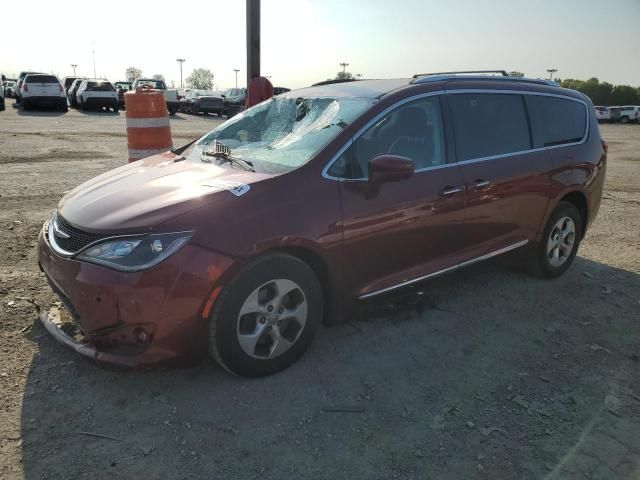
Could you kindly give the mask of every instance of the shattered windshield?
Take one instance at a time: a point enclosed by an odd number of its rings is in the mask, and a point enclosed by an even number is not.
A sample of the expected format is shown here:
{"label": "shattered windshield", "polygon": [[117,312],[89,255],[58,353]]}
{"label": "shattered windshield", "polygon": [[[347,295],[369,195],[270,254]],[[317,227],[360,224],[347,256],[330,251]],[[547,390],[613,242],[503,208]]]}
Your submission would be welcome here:
{"label": "shattered windshield", "polygon": [[359,98],[310,98],[274,97],[234,117],[209,133],[198,142],[195,152],[201,152],[204,147],[216,140],[229,147],[234,156],[253,163],[257,170],[268,172],[281,172],[295,169],[306,163],[349,124],[374,103],[375,99]]}

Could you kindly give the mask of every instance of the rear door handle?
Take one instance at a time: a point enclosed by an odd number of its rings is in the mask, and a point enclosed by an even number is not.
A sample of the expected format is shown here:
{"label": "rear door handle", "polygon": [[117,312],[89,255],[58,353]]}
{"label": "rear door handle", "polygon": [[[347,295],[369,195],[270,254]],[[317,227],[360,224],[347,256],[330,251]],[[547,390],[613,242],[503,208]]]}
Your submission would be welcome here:
{"label": "rear door handle", "polygon": [[441,191],[441,195],[446,196],[454,195],[454,194],[463,192],[464,191],[464,187],[456,186],[447,186]]}
{"label": "rear door handle", "polygon": [[481,179],[477,179],[475,182],[475,188],[478,189],[483,188],[490,185],[491,183],[490,181]]}

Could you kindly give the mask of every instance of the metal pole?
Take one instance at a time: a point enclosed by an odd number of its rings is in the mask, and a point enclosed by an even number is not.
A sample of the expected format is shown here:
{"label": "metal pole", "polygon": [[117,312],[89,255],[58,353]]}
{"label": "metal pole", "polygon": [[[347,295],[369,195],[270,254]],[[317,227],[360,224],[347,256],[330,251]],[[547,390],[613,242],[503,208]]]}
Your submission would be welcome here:
{"label": "metal pole", "polygon": [[76,76],[76,67],[79,65],[75,64],[71,64],[71,66],[73,69],[73,76]]}
{"label": "metal pole", "polygon": [[547,72],[550,74],[549,79],[549,80],[553,80],[553,76],[558,70],[555,68],[551,68],[553,69],[547,69]]}
{"label": "metal pole", "polygon": [[233,69],[233,70],[235,73],[235,88],[239,87],[238,86],[238,74],[240,70],[238,69]]}
{"label": "metal pole", "polygon": [[343,69],[343,73],[345,73],[346,69],[346,68],[349,64],[350,63],[343,62],[339,64],[341,65]]}
{"label": "metal pole", "polygon": [[252,78],[260,76],[260,0],[246,0],[246,17],[247,47],[247,87]]}
{"label": "metal pole", "polygon": [[183,73],[182,68],[183,70],[183,64],[185,61],[185,59],[183,58],[177,58],[176,61],[179,62],[180,66],[180,88],[183,88]]}
{"label": "metal pole", "polygon": [[95,47],[93,46],[92,50],[93,62],[94,78],[97,78],[96,70],[95,59]]}

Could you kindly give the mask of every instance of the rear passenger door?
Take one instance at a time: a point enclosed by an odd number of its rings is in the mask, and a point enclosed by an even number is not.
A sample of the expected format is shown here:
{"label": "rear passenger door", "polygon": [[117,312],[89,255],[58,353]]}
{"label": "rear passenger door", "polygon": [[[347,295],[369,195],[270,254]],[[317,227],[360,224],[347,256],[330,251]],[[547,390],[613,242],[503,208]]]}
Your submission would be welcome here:
{"label": "rear passenger door", "polygon": [[547,207],[552,164],[549,152],[545,150],[534,151],[525,100],[522,94],[507,91],[487,92],[451,91],[448,95],[456,146],[456,154],[467,189],[467,203],[465,213],[465,233],[470,244],[466,253],[469,260],[519,247],[534,239],[542,221]]}

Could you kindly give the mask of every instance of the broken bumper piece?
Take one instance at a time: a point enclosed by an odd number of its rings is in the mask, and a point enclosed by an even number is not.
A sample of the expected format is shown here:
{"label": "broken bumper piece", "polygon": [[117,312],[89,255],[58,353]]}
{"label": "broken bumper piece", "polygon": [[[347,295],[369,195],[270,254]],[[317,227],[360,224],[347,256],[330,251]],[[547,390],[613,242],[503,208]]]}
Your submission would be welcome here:
{"label": "broken bumper piece", "polygon": [[137,359],[133,357],[125,357],[110,354],[99,350],[78,331],[74,332],[73,325],[63,319],[63,313],[60,308],[53,307],[48,310],[42,310],[40,314],[40,320],[47,331],[59,342],[80,354],[95,361],[102,363],[126,367],[134,367],[138,365]]}

